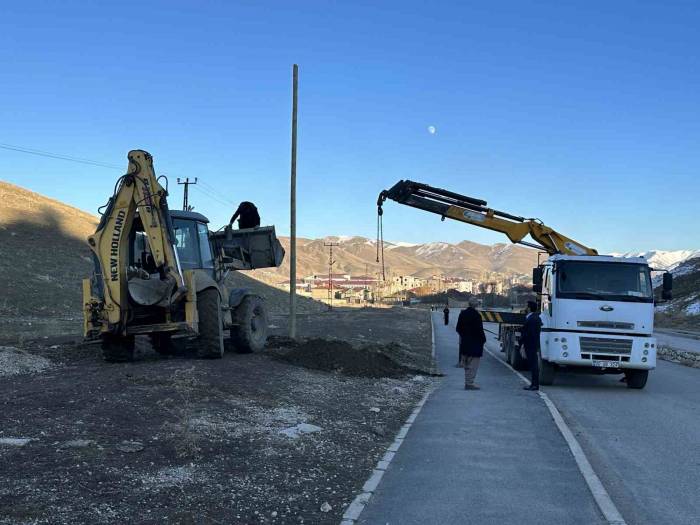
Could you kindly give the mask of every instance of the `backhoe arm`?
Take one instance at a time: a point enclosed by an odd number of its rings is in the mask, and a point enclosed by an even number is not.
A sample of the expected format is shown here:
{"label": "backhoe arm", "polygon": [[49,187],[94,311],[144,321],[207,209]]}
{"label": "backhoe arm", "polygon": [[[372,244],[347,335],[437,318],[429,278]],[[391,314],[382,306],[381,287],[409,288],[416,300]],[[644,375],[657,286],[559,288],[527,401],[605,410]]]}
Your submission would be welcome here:
{"label": "backhoe arm", "polygon": [[153,259],[161,280],[169,282],[171,294],[170,302],[175,303],[185,295],[186,289],[175,245],[174,232],[166,199],[167,191],[159,185],[154,171],[152,158],[149,153],[141,150],[133,150],[128,153],[129,166],[127,174],[119,179],[115,193],[109,200],[95,234],[88,238],[95,262],[95,290],[104,303],[104,313],[110,332],[122,331],[128,317],[129,307],[128,295],[129,237],[137,209],[147,237]]}
{"label": "backhoe arm", "polygon": [[[391,188],[380,193],[377,204],[379,214],[382,215],[382,205],[386,200],[390,199],[402,204],[420,209],[462,222],[503,233],[513,242],[543,250],[549,254],[590,255],[597,255],[597,251],[587,247],[565,236],[546,226],[536,219],[528,219],[488,208],[486,201],[469,197],[428,185],[407,180],[401,180]],[[528,234],[539,244],[534,244],[523,240]]]}

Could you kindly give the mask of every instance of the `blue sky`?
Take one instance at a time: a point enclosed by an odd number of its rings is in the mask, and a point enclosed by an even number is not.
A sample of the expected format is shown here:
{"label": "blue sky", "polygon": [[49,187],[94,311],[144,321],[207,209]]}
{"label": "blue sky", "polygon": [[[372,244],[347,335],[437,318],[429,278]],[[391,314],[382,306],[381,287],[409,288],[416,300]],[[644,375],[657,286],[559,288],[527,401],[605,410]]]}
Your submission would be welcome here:
{"label": "blue sky", "polygon": [[[0,26],[0,142],[125,166],[127,150],[141,147],[153,153],[157,171],[171,177],[171,206],[182,200],[174,177],[196,176],[218,191],[214,198],[195,188],[190,201],[217,224],[227,221],[233,203],[247,199],[258,203],[264,222],[276,224],[279,232],[288,233],[291,64],[300,63],[298,234],[307,237],[375,234],[377,192],[405,177],[487,200],[492,207],[520,215],[538,217],[557,230],[601,251],[699,248],[698,208],[700,192],[700,5],[696,2],[368,2],[36,2],[4,2]],[[119,171],[0,150],[0,178],[92,211],[105,201]],[[390,203],[385,207],[385,238],[412,242],[473,240],[479,242],[502,242],[505,237]]]}

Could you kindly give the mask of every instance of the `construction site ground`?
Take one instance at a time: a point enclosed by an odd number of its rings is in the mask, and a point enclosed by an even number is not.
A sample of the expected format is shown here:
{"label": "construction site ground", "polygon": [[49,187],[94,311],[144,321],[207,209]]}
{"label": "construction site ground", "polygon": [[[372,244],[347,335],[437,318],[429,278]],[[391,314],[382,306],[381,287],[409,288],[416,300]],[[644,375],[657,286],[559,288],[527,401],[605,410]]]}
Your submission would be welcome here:
{"label": "construction site ground", "polygon": [[146,340],[138,343],[138,361],[124,364],[103,363],[97,346],[81,344],[78,337],[42,337],[0,345],[0,473],[0,523],[337,523],[416,403],[434,383],[431,353],[431,328],[426,311],[395,308],[323,312],[299,316],[299,341],[285,339],[286,319],[278,315],[271,319],[274,335],[264,353],[246,355],[229,353],[221,360],[199,360],[185,355],[163,358],[152,352]]}

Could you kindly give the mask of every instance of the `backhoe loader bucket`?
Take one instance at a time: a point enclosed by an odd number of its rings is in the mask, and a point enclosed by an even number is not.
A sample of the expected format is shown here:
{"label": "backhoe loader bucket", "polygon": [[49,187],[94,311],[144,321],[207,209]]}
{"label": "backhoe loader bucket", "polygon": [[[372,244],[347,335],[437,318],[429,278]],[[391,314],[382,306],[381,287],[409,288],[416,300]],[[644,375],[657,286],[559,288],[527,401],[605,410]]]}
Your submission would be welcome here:
{"label": "backhoe loader bucket", "polygon": [[223,265],[235,270],[249,270],[259,268],[279,267],[282,263],[285,253],[283,248],[276,236],[274,226],[234,230],[229,227],[222,231],[212,233],[212,240],[216,250],[222,257]]}

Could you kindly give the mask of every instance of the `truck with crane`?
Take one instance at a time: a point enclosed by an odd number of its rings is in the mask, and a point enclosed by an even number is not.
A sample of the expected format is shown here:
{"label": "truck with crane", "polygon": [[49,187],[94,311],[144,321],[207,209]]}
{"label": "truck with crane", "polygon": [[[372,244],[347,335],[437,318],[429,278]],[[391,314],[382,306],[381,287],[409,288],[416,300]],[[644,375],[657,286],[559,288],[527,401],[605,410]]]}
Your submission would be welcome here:
{"label": "truck with crane", "polygon": [[[533,269],[533,291],[537,294],[542,326],[540,351],[538,357],[541,384],[551,385],[558,371],[579,371],[608,374],[624,374],[628,388],[644,389],[650,370],[655,369],[657,344],[653,333],[655,301],[651,275],[652,270],[644,258],[624,258],[598,254],[595,250],[556,231],[537,219],[523,217],[489,208],[486,201],[409,180],[401,180],[389,189],[381,192],[377,202],[380,220],[386,199],[439,215],[443,221],[448,218],[505,234],[511,242],[537,249],[549,257]],[[524,369],[527,365],[519,351],[519,333],[525,315],[506,312],[481,312],[484,321],[499,322],[499,338],[508,363],[516,369]],[[672,275],[664,272],[661,300],[671,300]]]}
{"label": "truck with crane", "polygon": [[204,358],[221,358],[227,341],[239,352],[252,352],[263,348],[267,339],[268,317],[264,299],[244,289],[230,287],[226,280],[231,271],[280,266],[285,252],[276,237],[273,226],[233,230],[230,226],[211,233],[206,216],[190,210],[170,210],[167,201],[167,179],[156,177],[152,156],[142,149],[128,152],[128,170],[116,183],[113,194],[103,209],[97,229],[88,239],[94,265],[93,275],[83,281],[84,334],[87,340],[100,340],[104,359],[108,361],[127,361],[134,358],[135,338],[140,335],[148,336],[154,349],[163,356],[173,352],[172,337],[184,337],[192,342],[197,355]]}

